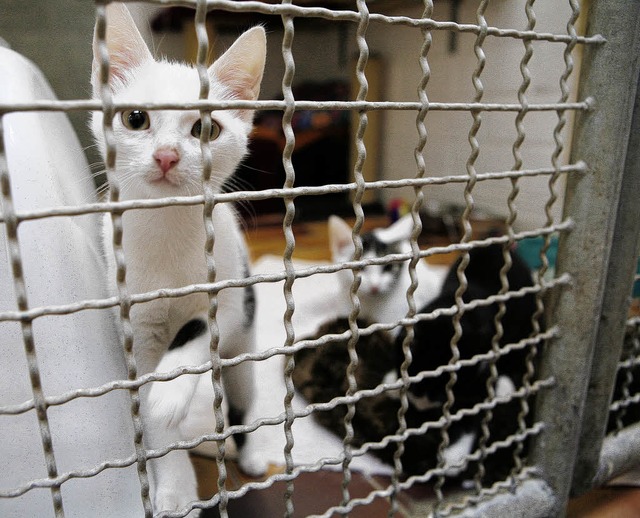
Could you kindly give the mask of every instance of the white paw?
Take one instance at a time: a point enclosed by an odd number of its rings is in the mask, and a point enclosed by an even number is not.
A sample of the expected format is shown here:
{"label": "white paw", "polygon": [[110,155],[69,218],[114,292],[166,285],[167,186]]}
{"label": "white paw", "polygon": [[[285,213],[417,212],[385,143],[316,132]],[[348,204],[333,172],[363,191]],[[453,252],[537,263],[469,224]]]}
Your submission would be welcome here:
{"label": "white paw", "polygon": [[267,472],[269,464],[266,458],[258,453],[253,452],[249,452],[246,446],[240,451],[238,463],[242,472],[247,475],[253,477],[261,477]]}
{"label": "white paw", "polygon": [[461,435],[461,437],[455,442],[446,448],[443,454],[444,459],[447,466],[455,467],[461,465],[472,450],[476,435],[474,432],[468,432]]}
{"label": "white paw", "polygon": [[[191,502],[197,499],[197,495],[188,495],[183,492],[179,492],[175,490],[167,489],[159,489],[156,493],[154,500],[154,515],[161,512],[172,511],[178,511],[184,508]],[[186,515],[189,518],[198,518],[201,514],[201,509],[194,509]]]}
{"label": "white paw", "polygon": [[499,376],[496,382],[495,392],[497,397],[508,397],[516,391],[516,388],[513,382],[508,376],[503,375]]}
{"label": "white paw", "polygon": [[194,394],[195,380],[193,375],[185,375],[168,382],[154,382],[149,390],[148,399],[150,413],[155,421],[169,427],[177,427],[185,418],[188,412],[190,403]]}

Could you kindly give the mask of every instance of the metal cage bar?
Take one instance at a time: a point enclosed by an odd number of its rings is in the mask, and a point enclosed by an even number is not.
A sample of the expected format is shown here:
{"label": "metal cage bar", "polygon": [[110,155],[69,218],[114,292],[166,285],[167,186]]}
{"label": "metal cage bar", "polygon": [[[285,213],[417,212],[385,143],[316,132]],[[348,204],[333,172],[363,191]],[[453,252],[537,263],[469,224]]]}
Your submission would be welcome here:
{"label": "metal cage bar", "polygon": [[[562,516],[571,488],[572,473],[591,480],[596,469],[599,439],[593,436],[596,445],[583,443],[583,447],[591,449],[592,460],[577,460],[582,434],[590,434],[583,428],[586,400],[596,342],[603,306],[606,274],[614,244],[614,223],[622,184],[626,153],[631,131],[631,117],[638,74],[640,4],[629,0],[602,1],[593,1],[589,9],[587,33],[602,34],[607,44],[585,47],[578,95],[594,95],[597,104],[592,111],[579,114],[575,124],[571,159],[585,160],[589,171],[582,178],[568,177],[564,213],[575,222],[575,228],[569,233],[561,235],[557,263],[558,272],[569,272],[574,280],[571,289],[553,293],[549,320],[561,329],[561,335],[550,341],[543,360],[543,375],[553,376],[557,383],[552,391],[541,393],[536,416],[547,424],[545,433],[535,441],[532,459],[557,496],[553,516]],[[603,138],[607,143],[603,151]]]}
{"label": "metal cage bar", "polygon": [[[624,463],[613,463],[614,469],[608,469],[611,463],[604,459],[612,455],[602,452],[600,447],[605,432],[623,344],[632,287],[635,276],[640,240],[640,212],[637,201],[637,194],[640,190],[640,77],[637,66],[636,71],[635,94],[633,83],[629,84],[628,101],[635,102],[626,147],[620,189],[611,244],[610,256],[604,281],[606,287],[596,340],[593,363],[587,395],[587,402],[583,422],[591,424],[582,428],[579,450],[580,454],[574,472],[573,493],[580,493],[595,483],[602,483],[615,474],[631,466],[633,462],[640,463],[640,436],[635,435],[635,449],[629,441],[623,450],[625,454]],[[640,33],[636,32],[635,49],[630,50],[637,55],[640,50]],[[640,24],[640,10],[636,10],[637,20]],[[615,439],[607,438],[607,442],[616,443]]]}
{"label": "metal cage bar", "polygon": [[[282,121],[282,126],[286,141],[282,156],[282,161],[286,176],[283,188],[293,188],[295,181],[295,172],[292,159],[295,143],[295,136],[292,125],[292,120],[295,109],[295,99],[292,88],[295,72],[295,63],[293,55],[293,44],[295,32],[293,16],[282,13],[282,22],[284,29],[282,45],[282,54],[285,64],[285,70],[282,81],[282,90],[285,106]],[[292,290],[295,279],[295,273],[292,258],[295,247],[295,237],[292,227],[295,214],[295,197],[284,197],[285,213],[282,224],[286,242],[283,259],[286,274],[283,293],[286,303],[286,309],[283,318],[283,323],[286,333],[285,347],[291,347],[295,340],[295,330],[292,324],[292,319],[295,309],[295,303]],[[291,428],[295,418],[291,405],[294,394],[292,375],[295,364],[293,354],[287,354],[286,359],[285,375],[286,395],[284,401],[286,419],[284,423],[284,430],[286,442],[283,452],[284,456],[286,473],[291,474],[295,468],[291,454],[294,444],[294,440]],[[292,500],[295,478],[288,481],[284,497],[287,518],[293,516],[294,509]],[[290,0],[284,0],[284,5],[290,4]]]}

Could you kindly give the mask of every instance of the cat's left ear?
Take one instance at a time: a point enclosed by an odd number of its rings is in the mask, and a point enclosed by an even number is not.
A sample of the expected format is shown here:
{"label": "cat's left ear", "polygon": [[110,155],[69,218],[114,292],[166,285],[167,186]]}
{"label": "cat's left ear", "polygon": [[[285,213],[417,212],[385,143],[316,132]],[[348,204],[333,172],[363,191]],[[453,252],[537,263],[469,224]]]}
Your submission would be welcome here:
{"label": "cat's left ear", "polygon": [[211,65],[209,72],[210,77],[230,87],[236,99],[243,100],[256,100],[259,94],[266,58],[266,36],[264,28],[259,25],[242,34],[226,52]]}
{"label": "cat's left ear", "polygon": [[396,243],[396,242],[410,239],[413,229],[413,218],[411,214],[406,214],[391,225],[385,228],[374,229],[375,236],[382,242],[386,244]]}
{"label": "cat's left ear", "polygon": [[[124,84],[130,71],[153,58],[148,48],[126,6],[121,3],[112,3],[106,6],[106,43],[109,56],[109,85],[113,89],[118,85]],[[96,31],[94,29],[92,74],[91,81],[96,98],[99,90],[100,79],[99,77],[101,60],[100,49],[98,44]]]}

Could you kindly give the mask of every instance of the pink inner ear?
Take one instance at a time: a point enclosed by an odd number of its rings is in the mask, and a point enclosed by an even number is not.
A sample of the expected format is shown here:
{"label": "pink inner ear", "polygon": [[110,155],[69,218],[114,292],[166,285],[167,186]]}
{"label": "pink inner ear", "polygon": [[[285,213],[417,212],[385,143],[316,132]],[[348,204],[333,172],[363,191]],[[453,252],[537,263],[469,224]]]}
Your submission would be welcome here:
{"label": "pink inner ear", "polygon": [[116,78],[123,83],[128,72],[141,64],[141,60],[134,57],[130,54],[123,53],[118,51],[112,51],[110,54],[110,65],[109,69],[111,77]]}
{"label": "pink inner ear", "polygon": [[[114,83],[125,83],[128,72],[153,58],[144,40],[140,34],[128,10],[124,4],[112,3],[107,6],[107,21],[106,40],[109,57],[109,84],[113,89]],[[94,81],[97,80],[97,71],[100,61],[100,57],[97,47],[96,35],[94,34],[93,50],[94,54],[93,69]]]}
{"label": "pink inner ear", "polygon": [[256,96],[254,90],[255,86],[254,79],[242,69],[237,67],[225,67],[216,73],[217,79],[229,88],[230,88],[235,99],[242,100],[254,100]]}
{"label": "pink inner ear", "polygon": [[353,247],[353,242],[351,238],[352,237],[348,237],[344,236],[346,237],[340,239],[338,242],[338,246],[340,250],[343,250],[349,247]]}

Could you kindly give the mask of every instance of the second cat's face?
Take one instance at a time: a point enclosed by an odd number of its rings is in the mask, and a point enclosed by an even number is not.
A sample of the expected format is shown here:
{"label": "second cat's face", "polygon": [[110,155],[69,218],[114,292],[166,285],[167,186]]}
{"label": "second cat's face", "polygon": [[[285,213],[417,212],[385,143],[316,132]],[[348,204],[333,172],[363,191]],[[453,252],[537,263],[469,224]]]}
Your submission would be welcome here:
{"label": "second cat's face", "polygon": [[[403,219],[387,228],[377,229],[362,235],[362,260],[377,260],[393,254],[408,252],[410,246],[407,240],[412,224],[410,217]],[[370,264],[360,270],[360,284],[358,293],[361,297],[373,299],[382,298],[393,292],[398,285],[398,280],[403,271],[407,268],[406,264],[401,262],[392,262],[385,264]],[[333,263],[340,263],[352,261],[355,250],[353,242],[351,227],[339,217],[330,216],[328,231]],[[345,287],[349,287],[353,281],[353,274],[351,269],[342,269],[339,274]]]}

